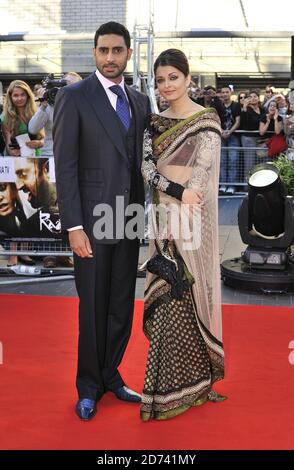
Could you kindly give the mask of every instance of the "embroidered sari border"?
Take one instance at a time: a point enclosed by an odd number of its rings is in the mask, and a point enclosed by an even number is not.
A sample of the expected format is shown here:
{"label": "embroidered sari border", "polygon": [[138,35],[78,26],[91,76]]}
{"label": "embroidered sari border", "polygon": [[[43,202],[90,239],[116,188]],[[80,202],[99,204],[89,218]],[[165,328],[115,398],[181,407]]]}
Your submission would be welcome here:
{"label": "embroidered sari border", "polygon": [[199,383],[189,387],[181,389],[181,390],[162,395],[156,393],[153,395],[147,395],[146,391],[143,391],[142,398],[143,403],[148,404],[155,403],[160,404],[164,404],[181,399],[187,395],[191,395],[192,394],[201,392],[202,394],[204,388],[209,388],[211,383],[211,379],[209,379],[200,381]]}
{"label": "embroidered sari border", "polygon": [[154,142],[154,146],[157,146],[170,135],[179,130],[192,121],[197,119],[201,117],[203,115],[211,112],[217,115],[216,109],[212,108],[207,108],[205,109],[200,111],[187,118],[182,120],[174,126],[166,131],[157,138],[156,138]]}

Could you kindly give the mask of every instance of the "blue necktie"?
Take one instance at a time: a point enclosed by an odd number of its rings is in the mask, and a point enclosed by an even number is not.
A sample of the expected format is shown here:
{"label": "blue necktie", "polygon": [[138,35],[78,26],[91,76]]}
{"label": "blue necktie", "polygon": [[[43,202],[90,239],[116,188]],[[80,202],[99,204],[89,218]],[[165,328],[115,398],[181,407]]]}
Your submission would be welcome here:
{"label": "blue necktie", "polygon": [[109,88],[113,93],[117,94],[116,112],[126,130],[128,130],[130,125],[130,116],[129,105],[125,94],[122,88],[118,85],[114,85]]}

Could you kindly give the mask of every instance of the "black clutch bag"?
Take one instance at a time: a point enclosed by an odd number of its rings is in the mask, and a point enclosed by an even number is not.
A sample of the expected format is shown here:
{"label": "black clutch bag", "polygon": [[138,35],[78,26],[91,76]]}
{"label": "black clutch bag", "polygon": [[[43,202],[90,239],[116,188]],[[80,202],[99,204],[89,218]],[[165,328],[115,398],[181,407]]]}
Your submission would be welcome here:
{"label": "black clutch bag", "polygon": [[177,300],[181,300],[183,296],[184,291],[188,285],[184,279],[184,271],[183,262],[181,258],[177,258],[176,262],[169,259],[161,254],[157,254],[147,262],[146,268],[149,272],[156,275],[167,282],[171,285],[171,296]]}

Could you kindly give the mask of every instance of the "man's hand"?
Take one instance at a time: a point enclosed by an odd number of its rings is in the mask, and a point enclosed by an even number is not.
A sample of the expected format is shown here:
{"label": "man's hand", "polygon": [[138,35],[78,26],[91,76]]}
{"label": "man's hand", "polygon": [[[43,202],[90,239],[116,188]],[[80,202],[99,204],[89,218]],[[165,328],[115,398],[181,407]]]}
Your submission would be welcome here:
{"label": "man's hand", "polygon": [[42,87],[37,90],[36,95],[37,101],[40,101],[40,105],[44,108],[46,108],[48,106],[48,102],[45,100],[40,100],[41,97],[42,99],[45,92],[46,91],[44,87]]}
{"label": "man's hand", "polygon": [[76,229],[78,230],[69,231],[68,234],[69,238],[70,246],[73,252],[78,256],[84,258],[93,258],[92,250],[90,242],[88,237],[85,232],[81,229]]}
{"label": "man's hand", "polygon": [[222,138],[226,139],[230,137],[230,131],[228,130],[223,130],[222,133]]}

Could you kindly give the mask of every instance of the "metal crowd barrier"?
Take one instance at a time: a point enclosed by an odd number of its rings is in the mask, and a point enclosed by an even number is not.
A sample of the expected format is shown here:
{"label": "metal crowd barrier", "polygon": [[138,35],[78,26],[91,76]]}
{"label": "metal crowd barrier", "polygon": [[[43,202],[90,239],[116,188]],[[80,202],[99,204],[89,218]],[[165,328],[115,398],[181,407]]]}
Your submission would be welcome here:
{"label": "metal crowd barrier", "polygon": [[[247,193],[247,184],[246,177],[252,166],[262,162],[273,161],[268,156],[267,148],[259,146],[242,146],[241,142],[244,131],[240,130],[233,134],[239,138],[239,145],[226,146],[222,145],[221,153],[220,174],[220,187],[234,188],[233,194],[231,194],[225,191],[222,196],[227,197],[235,195],[242,196]],[[21,239],[8,236],[1,236],[1,229],[0,232],[0,257],[14,255],[19,256],[26,255],[37,257],[56,256],[72,256],[72,252],[67,242],[60,239],[26,238],[21,236]],[[20,264],[19,265],[8,267],[0,264],[0,277],[9,277],[14,276],[15,280],[0,280],[0,285],[9,284],[35,282],[37,277],[38,282],[52,280],[73,279],[73,268],[58,267],[54,268],[45,268],[39,265],[33,266],[24,266]],[[14,163],[11,163],[11,173],[7,181],[14,184],[15,186]],[[260,137],[258,131],[253,131],[249,134],[246,130],[246,136]],[[55,182],[54,169],[50,167],[51,182]],[[294,149],[288,149],[287,153],[291,153],[294,160]],[[0,181],[6,181],[2,176]],[[148,199],[148,191],[146,196]]]}
{"label": "metal crowd barrier", "polygon": [[[247,191],[247,177],[248,173],[252,167],[260,163],[270,162],[274,159],[268,156],[268,150],[265,144],[265,138],[260,135],[258,131],[247,131],[239,130],[231,134],[239,140],[239,145],[223,146],[224,140],[222,142],[220,166],[220,170],[219,189],[226,188],[226,191],[220,191],[220,196],[244,195]],[[246,137],[253,137],[258,141],[257,145],[247,146],[242,146],[242,140],[246,142]],[[294,148],[289,148],[285,153],[289,159],[294,159]],[[234,192],[227,192],[229,188],[234,188]],[[274,132],[266,134],[268,136]]]}
{"label": "metal crowd barrier", "polygon": [[31,266],[24,265],[20,262],[14,266],[10,266],[0,265],[0,277],[5,278],[0,280],[0,285],[25,284],[34,282],[57,281],[72,279],[74,278],[74,271],[73,267],[67,267],[57,266],[53,268],[45,268],[42,264],[42,260],[38,263],[38,258],[42,258],[48,256],[60,257],[61,256],[72,256],[72,252],[68,244],[59,240],[53,241],[49,240],[43,241],[42,240],[24,239],[20,240],[12,238],[10,239],[0,239],[0,257],[8,257],[11,255],[21,256],[26,255],[37,259],[35,265]]}

